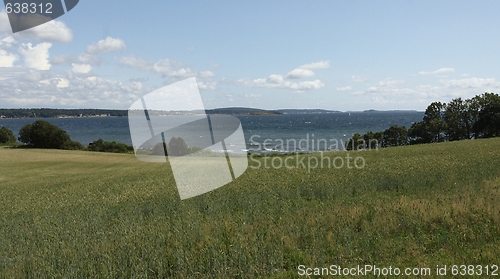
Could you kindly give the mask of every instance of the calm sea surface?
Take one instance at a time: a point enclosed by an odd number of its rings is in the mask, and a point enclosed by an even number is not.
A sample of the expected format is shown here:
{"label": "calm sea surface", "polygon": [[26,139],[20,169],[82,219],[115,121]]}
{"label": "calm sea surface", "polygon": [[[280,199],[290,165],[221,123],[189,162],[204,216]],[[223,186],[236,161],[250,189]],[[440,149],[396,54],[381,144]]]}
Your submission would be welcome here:
{"label": "calm sea surface", "polygon": [[[302,145],[297,149],[316,150],[326,150],[336,142],[345,142],[355,133],[363,134],[369,131],[382,131],[393,125],[403,125],[409,128],[413,122],[421,121],[423,117],[423,112],[348,112],[344,113],[320,114],[288,114],[277,116],[239,116],[248,146],[238,146],[237,144],[227,143],[228,148],[236,152],[243,150],[268,149],[266,150],[278,149],[289,150],[294,147],[287,147],[287,142],[291,145],[294,139],[297,144],[302,139]],[[85,145],[100,138],[109,141],[123,142],[132,145],[127,117],[103,117],[101,118],[50,118],[44,119],[68,132],[71,138]],[[12,130],[17,136],[20,129],[25,125],[38,120],[34,118],[27,119],[0,119],[0,127],[4,126]]]}

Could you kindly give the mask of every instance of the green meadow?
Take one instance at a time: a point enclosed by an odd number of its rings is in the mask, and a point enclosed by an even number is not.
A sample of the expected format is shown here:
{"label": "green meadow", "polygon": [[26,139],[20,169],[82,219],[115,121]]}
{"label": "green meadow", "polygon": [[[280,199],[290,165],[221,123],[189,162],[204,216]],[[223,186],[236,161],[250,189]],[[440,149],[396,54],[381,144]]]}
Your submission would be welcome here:
{"label": "green meadow", "polygon": [[[305,168],[256,169],[257,162],[250,161],[251,167],[237,180],[212,192],[183,201],[179,198],[170,168],[167,164],[139,162],[134,155],[75,151],[0,148],[0,278],[298,278],[298,266],[315,267],[371,265],[382,267],[430,267],[434,271],[437,265],[500,265],[500,138],[486,139],[388,148],[368,151],[348,151],[352,157],[362,156],[366,162],[365,168],[316,168],[309,171]],[[345,152],[323,154],[330,157],[345,156]],[[441,278],[453,277],[449,268],[448,275]]]}

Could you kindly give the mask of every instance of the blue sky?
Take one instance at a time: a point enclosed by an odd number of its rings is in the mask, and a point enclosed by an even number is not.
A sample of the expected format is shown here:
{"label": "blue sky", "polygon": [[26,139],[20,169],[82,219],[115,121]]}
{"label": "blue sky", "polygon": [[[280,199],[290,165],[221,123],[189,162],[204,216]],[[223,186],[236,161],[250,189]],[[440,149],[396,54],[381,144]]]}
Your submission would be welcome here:
{"label": "blue sky", "polygon": [[160,87],[191,77],[197,78],[204,103],[208,108],[242,106],[268,109],[289,108],[319,108],[345,111],[352,110],[378,109],[382,110],[409,109],[423,110],[433,101],[449,101],[456,97],[468,98],[484,92],[499,93],[500,29],[500,2],[496,1],[197,1],[110,1],[82,0],[73,10],[54,21],[13,35],[4,9],[0,13],[0,107],[105,108],[127,109],[136,99]]}

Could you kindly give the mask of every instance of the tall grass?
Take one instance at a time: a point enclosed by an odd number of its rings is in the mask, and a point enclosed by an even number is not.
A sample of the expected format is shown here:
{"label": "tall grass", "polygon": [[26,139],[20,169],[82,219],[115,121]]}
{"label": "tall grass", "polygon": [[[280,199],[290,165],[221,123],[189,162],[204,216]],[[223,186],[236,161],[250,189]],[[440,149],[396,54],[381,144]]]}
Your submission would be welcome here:
{"label": "tall grass", "polygon": [[[364,169],[328,168],[308,170],[303,168],[259,169],[250,168],[237,180],[210,193],[186,200],[179,200],[169,165],[139,162],[133,155],[92,153],[78,151],[32,150],[0,148],[0,277],[29,278],[296,278],[298,265],[322,267],[334,264],[345,266],[372,264],[381,266],[420,267],[457,264],[500,264],[500,139],[490,139],[390,148],[377,151],[351,151],[352,156],[363,156],[367,162]],[[337,156],[342,153],[332,153],[327,156]]]}

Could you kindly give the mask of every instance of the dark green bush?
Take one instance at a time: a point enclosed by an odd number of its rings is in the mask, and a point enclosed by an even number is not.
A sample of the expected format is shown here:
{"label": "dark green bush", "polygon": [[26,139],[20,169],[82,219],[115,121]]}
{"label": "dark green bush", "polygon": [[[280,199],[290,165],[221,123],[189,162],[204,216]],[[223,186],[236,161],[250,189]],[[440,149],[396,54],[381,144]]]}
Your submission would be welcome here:
{"label": "dark green bush", "polygon": [[69,135],[65,131],[54,125],[46,121],[42,120],[38,120],[32,124],[27,124],[20,130],[19,135],[20,135],[18,140],[30,146],[38,148],[49,148],[60,149],[62,145],[66,142],[71,140]]}
{"label": "dark green bush", "polygon": [[85,148],[82,144],[78,142],[73,140],[69,140],[62,144],[60,148],[66,150],[83,150]]}
{"label": "dark green bush", "polygon": [[102,140],[104,139],[100,139],[98,140],[93,142],[88,145],[87,150],[92,151],[101,152],[122,153],[132,153],[133,151],[133,147],[125,144],[126,143],[121,143],[113,141],[112,142],[106,141]]}
{"label": "dark green bush", "polygon": [[16,139],[12,131],[9,129],[5,127],[1,127],[3,128],[0,128],[0,143],[15,143],[16,141]]}

